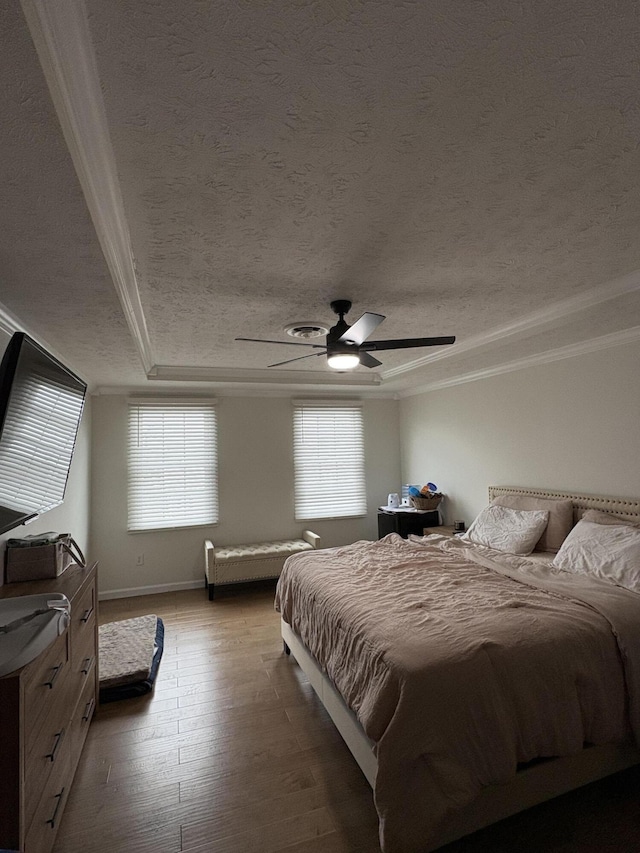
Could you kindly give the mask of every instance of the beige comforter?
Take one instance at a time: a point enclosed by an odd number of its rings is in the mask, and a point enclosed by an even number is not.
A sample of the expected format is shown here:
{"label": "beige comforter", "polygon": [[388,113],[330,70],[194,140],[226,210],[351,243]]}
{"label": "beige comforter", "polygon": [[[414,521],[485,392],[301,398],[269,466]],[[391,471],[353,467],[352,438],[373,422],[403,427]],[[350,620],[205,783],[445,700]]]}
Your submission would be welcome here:
{"label": "beige comforter", "polygon": [[380,816],[381,842],[385,853],[406,853],[424,848],[440,822],[456,809],[471,801],[485,785],[510,781],[519,763],[542,757],[566,755],[581,750],[584,744],[599,744],[623,739],[631,725],[640,743],[640,596],[601,581],[572,575],[458,540],[439,537],[408,541],[392,533],[383,540],[300,554],[288,559],[278,585],[275,606],[319,662],[376,745],[378,768],[374,799]]}

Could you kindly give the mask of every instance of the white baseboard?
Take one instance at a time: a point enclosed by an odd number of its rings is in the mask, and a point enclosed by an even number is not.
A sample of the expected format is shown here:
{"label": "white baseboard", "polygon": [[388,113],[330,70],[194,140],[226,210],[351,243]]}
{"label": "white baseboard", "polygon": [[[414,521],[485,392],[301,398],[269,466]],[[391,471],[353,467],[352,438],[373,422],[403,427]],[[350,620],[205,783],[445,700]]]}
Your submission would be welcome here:
{"label": "white baseboard", "polygon": [[201,588],[205,592],[204,579],[181,582],[132,588],[100,591],[98,597],[99,600],[105,600],[148,595],[192,589]]}

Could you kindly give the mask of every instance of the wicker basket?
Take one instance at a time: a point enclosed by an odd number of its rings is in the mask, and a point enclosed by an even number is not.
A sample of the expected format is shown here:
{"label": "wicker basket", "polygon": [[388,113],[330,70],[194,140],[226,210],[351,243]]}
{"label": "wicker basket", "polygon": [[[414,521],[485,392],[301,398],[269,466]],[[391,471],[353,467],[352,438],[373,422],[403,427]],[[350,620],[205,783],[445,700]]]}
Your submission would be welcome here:
{"label": "wicker basket", "polygon": [[414,508],[420,510],[435,510],[439,505],[442,499],[441,495],[430,497],[417,497],[411,496],[411,502]]}

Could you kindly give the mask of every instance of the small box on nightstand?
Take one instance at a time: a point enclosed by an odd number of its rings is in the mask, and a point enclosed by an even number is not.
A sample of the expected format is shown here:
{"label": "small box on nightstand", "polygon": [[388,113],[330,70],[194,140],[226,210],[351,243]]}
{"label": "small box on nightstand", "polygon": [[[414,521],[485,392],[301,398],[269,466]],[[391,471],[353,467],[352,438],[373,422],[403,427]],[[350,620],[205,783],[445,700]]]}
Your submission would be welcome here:
{"label": "small box on nightstand", "polygon": [[437,534],[445,536],[453,537],[455,535],[454,526],[442,525],[437,527],[427,527],[423,528],[423,535]]}

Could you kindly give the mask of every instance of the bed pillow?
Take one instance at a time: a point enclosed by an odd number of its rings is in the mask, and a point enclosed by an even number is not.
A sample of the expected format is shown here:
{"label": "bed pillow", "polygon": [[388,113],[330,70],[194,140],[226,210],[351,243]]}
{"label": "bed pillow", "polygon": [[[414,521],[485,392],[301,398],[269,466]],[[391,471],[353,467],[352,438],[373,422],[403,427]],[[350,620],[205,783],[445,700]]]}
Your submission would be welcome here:
{"label": "bed pillow", "polygon": [[568,572],[591,575],[608,580],[633,591],[640,592],[640,529],[623,523],[615,525],[603,524],[582,519],[575,526],[554,559],[552,565]]}
{"label": "bed pillow", "polygon": [[588,521],[604,525],[626,525],[636,528],[640,527],[640,521],[633,521],[608,513],[597,510],[586,510],[582,516],[582,520]]}
{"label": "bed pillow", "polygon": [[498,495],[492,502],[492,505],[506,506],[513,509],[530,511],[539,510],[549,512],[549,520],[547,525],[535,547],[535,551],[546,551],[557,552],[573,525],[573,506],[571,500],[549,499],[513,494]]}
{"label": "bed pillow", "polygon": [[465,534],[459,538],[517,555],[529,555],[548,523],[549,511],[524,511],[493,504],[484,509],[473,522]]}

